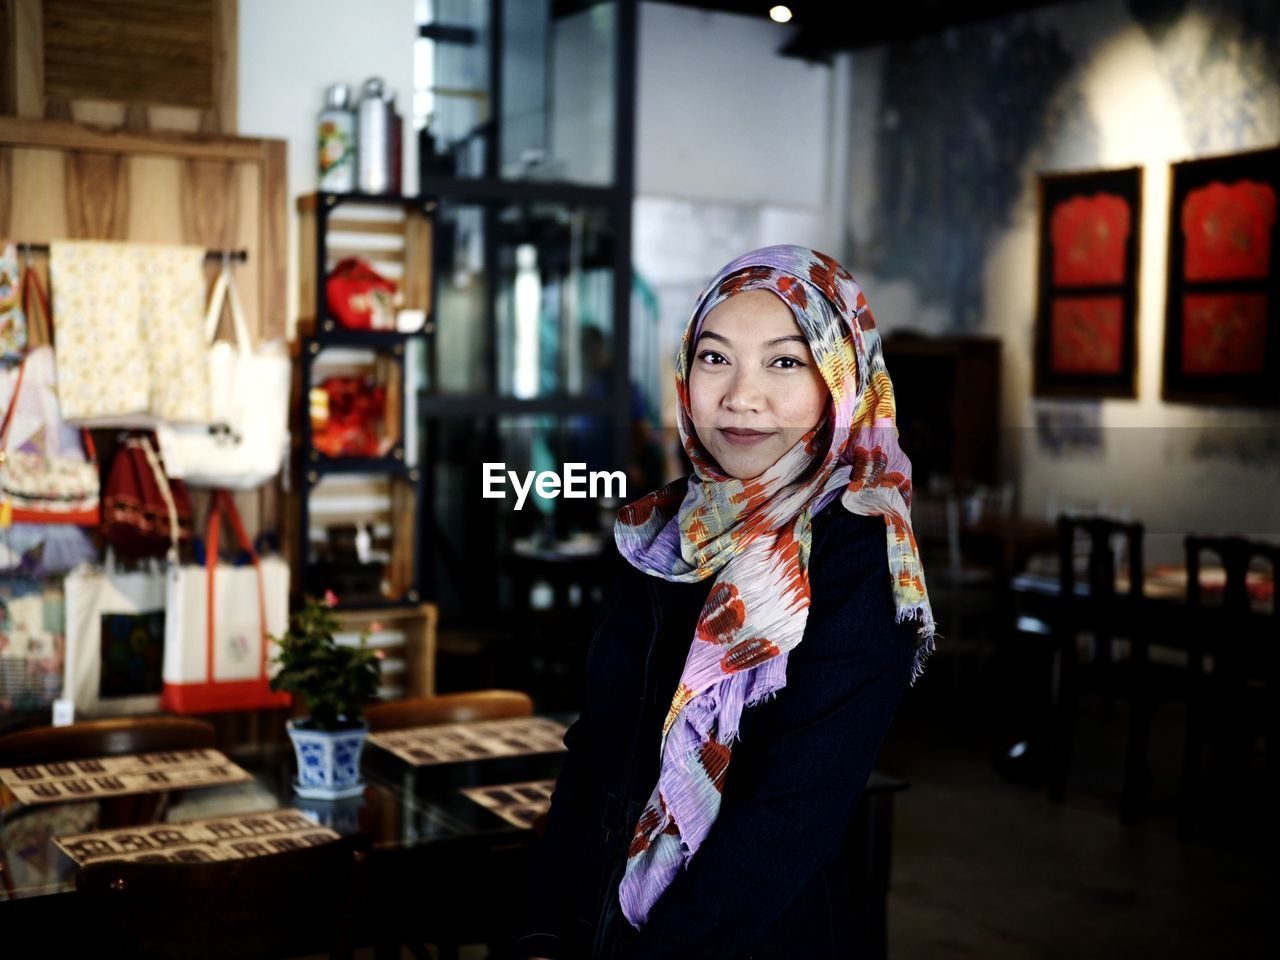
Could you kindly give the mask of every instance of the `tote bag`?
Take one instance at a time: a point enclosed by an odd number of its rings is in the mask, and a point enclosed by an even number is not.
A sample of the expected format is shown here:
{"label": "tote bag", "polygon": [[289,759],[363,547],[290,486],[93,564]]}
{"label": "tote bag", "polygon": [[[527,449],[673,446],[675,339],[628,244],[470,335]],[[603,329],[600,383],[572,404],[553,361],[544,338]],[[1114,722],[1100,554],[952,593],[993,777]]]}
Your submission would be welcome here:
{"label": "tote bag", "polygon": [[[88,431],[74,431],[63,422],[59,409],[54,348],[46,344],[28,352],[17,369],[0,424],[0,527],[12,522],[96,526],[99,520],[99,477],[95,449]],[[49,325],[45,337],[52,344],[53,331],[47,296],[34,270],[28,269],[22,279],[23,298],[27,305],[27,317],[34,322],[40,306]]]}
{"label": "tote bag", "polygon": [[149,437],[145,434],[125,436],[117,448],[103,493],[101,531],[105,540],[122,555],[129,557],[159,557],[167,555],[175,562],[181,544],[190,541],[192,534],[192,506],[187,492],[182,482],[169,480]]}
{"label": "tote bag", "polygon": [[104,568],[80,568],[65,577],[66,670],[63,696],[73,700],[78,714],[101,716],[154,712],[160,709],[166,626],[165,572],[157,565],[126,573],[116,568],[114,554],[109,550]]}
{"label": "tote bag", "polygon": [[[279,472],[289,445],[288,416],[293,365],[281,343],[252,347],[243,310],[230,270],[224,268],[215,281],[206,317],[205,333],[209,344],[207,360],[212,420],[208,426],[164,423],[157,427],[157,435],[167,474],[194,486],[249,490],[266,482]],[[224,304],[229,303],[236,345],[215,340]]]}
{"label": "tote bag", "polygon": [[[205,566],[171,566],[167,583],[167,611],[162,706],[175,713],[202,713],[289,705],[290,695],[269,690],[275,646],[267,634],[282,635],[287,627],[289,579],[288,567],[280,558],[259,558],[251,545],[230,494],[221,490],[213,492],[207,533]],[[218,561],[220,527],[224,517],[230,521],[239,548],[251,558],[251,566],[236,567]]]}

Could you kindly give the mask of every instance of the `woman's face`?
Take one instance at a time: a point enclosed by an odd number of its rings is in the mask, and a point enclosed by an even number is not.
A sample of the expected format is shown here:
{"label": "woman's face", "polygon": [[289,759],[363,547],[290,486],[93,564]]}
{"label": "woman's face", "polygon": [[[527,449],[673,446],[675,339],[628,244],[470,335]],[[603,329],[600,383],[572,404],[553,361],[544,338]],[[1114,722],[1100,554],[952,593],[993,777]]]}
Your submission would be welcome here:
{"label": "woman's face", "polygon": [[753,479],[766,471],[822,418],[829,395],[806,341],[788,306],[776,295],[763,289],[734,294],[707,313],[695,347],[688,381],[695,433],[726,474],[741,480]]}

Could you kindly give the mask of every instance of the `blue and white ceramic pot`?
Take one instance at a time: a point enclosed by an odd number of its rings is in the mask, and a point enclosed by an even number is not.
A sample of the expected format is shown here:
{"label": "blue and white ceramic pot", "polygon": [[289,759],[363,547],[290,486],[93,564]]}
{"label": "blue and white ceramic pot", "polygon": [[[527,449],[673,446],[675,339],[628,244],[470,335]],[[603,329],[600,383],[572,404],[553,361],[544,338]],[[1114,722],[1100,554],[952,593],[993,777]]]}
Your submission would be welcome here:
{"label": "blue and white ceramic pot", "polygon": [[365,788],[360,773],[360,758],[368,730],[367,724],[363,722],[357,727],[336,731],[323,731],[311,730],[299,725],[299,721],[289,720],[287,726],[297,757],[298,774],[294,784],[295,791],[302,797],[318,799],[336,799],[360,795]]}

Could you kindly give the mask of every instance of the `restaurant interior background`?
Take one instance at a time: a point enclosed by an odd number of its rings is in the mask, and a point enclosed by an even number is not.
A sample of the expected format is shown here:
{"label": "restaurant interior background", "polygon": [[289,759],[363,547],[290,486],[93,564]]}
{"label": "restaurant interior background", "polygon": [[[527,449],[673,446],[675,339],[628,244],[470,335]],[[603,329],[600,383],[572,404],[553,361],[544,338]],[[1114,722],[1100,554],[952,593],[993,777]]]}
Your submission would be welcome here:
{"label": "restaurant interior background", "polygon": [[[333,591],[342,629],[353,636],[378,622],[384,699],[496,688],[524,691],[538,715],[572,716],[591,630],[614,568],[609,527],[622,499],[485,498],[481,463],[557,472],[566,461],[626,472],[628,500],[681,473],[671,361],[697,292],[723,263],[755,247],[786,241],[828,252],[850,268],[873,307],[898,395],[902,446],[915,465],[913,517],[940,628],[939,651],[904,701],[876,768],[883,794],[869,820],[868,883],[879,891],[880,947],[891,957],[1260,956],[1274,792],[1275,545],[1280,543],[1280,235],[1280,10],[1274,0],[907,1],[872,10],[796,2],[791,23],[771,22],[767,4],[609,0],[135,0],[103,6],[78,0],[0,0],[0,236],[47,281],[51,245],[69,239],[202,245],[207,283],[229,264],[254,341],[287,340],[293,368],[287,469],[233,498],[260,550],[284,556],[293,601]],[[15,599],[62,588],[24,573],[5,539],[0,734],[48,722],[54,699],[73,701],[78,719],[112,711],[103,690],[79,697],[70,639],[20,644]],[[403,128],[382,189],[320,185],[316,121],[333,84],[350,84],[352,106],[373,76],[393,91]],[[349,258],[371,267],[399,288],[386,329],[348,330],[334,308],[330,276]],[[229,754],[284,740],[284,709],[209,712]],[[1182,269],[1198,189],[1240,243],[1215,246],[1219,273]],[[163,36],[205,35],[202,55],[131,73],[120,58],[126,35]],[[1238,579],[1212,555],[1197,587],[1187,537],[1242,536],[1265,546]],[[1101,268],[1070,281],[1052,246],[1074,239]],[[132,440],[94,428],[102,473]],[[374,402],[380,420],[354,440],[337,423]],[[191,483],[197,535],[215,500]],[[1069,233],[1100,226],[1117,232],[1097,243]]]}

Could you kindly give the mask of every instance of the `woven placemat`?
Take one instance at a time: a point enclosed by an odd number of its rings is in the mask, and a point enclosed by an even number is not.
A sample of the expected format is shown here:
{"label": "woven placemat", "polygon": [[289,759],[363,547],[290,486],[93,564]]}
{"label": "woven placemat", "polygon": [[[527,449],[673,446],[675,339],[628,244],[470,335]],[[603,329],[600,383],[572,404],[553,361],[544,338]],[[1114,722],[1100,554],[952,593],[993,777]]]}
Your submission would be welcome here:
{"label": "woven placemat", "polygon": [[461,789],[464,795],[518,828],[530,828],[536,818],[547,811],[550,807],[551,797],[556,780],[541,780],[501,785]]}
{"label": "woven placemat", "polygon": [[194,749],[75,760],[0,769],[0,779],[18,801],[25,804],[63,803],[129,794],[160,792],[250,781],[253,776],[215,749]]}
{"label": "woven placemat", "polygon": [[389,751],[412,765],[419,766],[564,751],[563,738],[567,728],[547,718],[516,718],[468,723],[435,725],[369,734],[368,742]]}
{"label": "woven placemat", "polygon": [[337,833],[310,820],[298,810],[283,809],[265,813],[236,815],[179,823],[166,823],[96,831],[57,837],[54,842],[78,865],[105,860],[120,860],[154,862],[207,862],[257,857],[315,845],[339,838]]}

